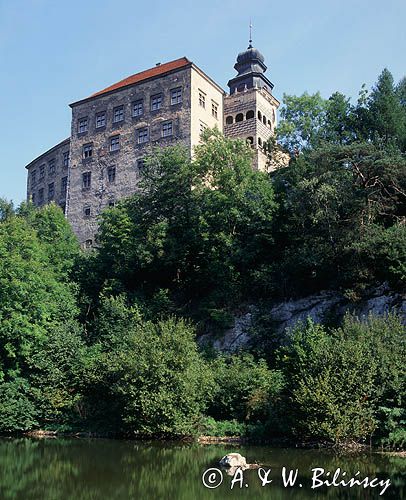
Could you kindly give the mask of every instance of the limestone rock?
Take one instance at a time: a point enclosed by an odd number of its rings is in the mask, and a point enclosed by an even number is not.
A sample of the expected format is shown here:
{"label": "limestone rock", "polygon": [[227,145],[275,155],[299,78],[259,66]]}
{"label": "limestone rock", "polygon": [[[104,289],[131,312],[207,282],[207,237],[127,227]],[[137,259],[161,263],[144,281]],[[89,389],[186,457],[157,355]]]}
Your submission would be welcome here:
{"label": "limestone rock", "polygon": [[245,468],[247,465],[245,457],[238,453],[232,453],[225,455],[219,462],[222,466],[230,468],[239,467]]}

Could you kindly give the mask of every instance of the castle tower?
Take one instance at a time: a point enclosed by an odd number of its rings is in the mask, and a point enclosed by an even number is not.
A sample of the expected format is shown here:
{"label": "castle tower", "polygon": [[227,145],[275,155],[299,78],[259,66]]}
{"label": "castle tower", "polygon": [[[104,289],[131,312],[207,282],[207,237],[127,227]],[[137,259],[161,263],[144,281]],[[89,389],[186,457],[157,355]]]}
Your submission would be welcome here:
{"label": "castle tower", "polygon": [[274,133],[276,125],[276,113],[280,103],[272,94],[273,84],[264,74],[267,68],[264,62],[264,58],[257,48],[252,47],[252,40],[250,40],[247,50],[238,54],[237,61],[234,67],[238,74],[228,82],[230,95],[225,97],[224,104],[224,133],[227,137],[236,138],[244,138],[251,143],[255,151],[254,168],[264,171],[272,169],[272,165],[269,161],[266,152],[267,143]]}

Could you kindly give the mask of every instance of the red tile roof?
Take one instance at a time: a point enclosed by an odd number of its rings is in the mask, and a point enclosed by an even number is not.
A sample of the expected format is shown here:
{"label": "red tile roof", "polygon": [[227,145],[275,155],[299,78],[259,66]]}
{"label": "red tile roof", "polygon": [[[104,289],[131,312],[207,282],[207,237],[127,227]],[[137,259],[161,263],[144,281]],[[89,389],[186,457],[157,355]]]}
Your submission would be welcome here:
{"label": "red tile roof", "polygon": [[90,98],[94,97],[116,90],[120,88],[140,82],[144,80],[164,74],[171,71],[185,67],[192,63],[186,57],[182,57],[182,58],[162,64],[156,66],[150,69],[137,73],[122,80],[102,90],[91,95]]}

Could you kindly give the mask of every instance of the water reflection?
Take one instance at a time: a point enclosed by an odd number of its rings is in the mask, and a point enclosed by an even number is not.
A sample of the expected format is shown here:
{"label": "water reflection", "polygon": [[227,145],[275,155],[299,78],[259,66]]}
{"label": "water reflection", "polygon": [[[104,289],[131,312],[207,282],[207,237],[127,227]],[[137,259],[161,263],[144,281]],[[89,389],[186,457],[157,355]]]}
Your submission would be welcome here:
{"label": "water reflection", "polygon": [[[222,498],[283,499],[365,499],[380,498],[401,500],[406,499],[405,459],[368,453],[349,456],[340,456],[324,451],[288,449],[278,449],[266,447],[213,445],[145,443],[130,441],[67,439],[36,440],[32,439],[0,439],[0,500],[19,499],[51,500],[126,499],[134,498],[151,499],[177,499],[181,500]],[[217,462],[224,454],[236,450],[246,457],[248,462],[257,461],[272,469],[269,477],[274,481],[269,485],[262,487],[256,470],[244,470],[244,487],[240,489],[239,482],[230,490],[231,477],[224,473],[223,481],[219,488],[209,490],[204,487],[201,479],[204,471],[210,467],[218,467]],[[347,472],[347,478],[359,470],[361,476],[390,478],[392,483],[382,498],[379,494],[380,488],[370,489],[328,488],[310,489],[312,467],[322,467],[333,472],[339,467]],[[280,472],[284,466],[290,469],[299,469],[296,485],[302,483],[303,487],[283,488]]]}

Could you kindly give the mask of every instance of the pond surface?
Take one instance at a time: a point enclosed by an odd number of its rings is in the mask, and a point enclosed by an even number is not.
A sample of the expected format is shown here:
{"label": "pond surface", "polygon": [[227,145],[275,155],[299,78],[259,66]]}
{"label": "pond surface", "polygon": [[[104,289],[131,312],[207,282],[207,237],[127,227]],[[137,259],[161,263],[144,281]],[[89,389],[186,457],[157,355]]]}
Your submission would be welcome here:
{"label": "pond surface", "polygon": [[[180,500],[235,498],[258,499],[365,499],[380,498],[401,500],[406,498],[406,458],[367,453],[352,455],[337,455],[331,452],[315,450],[283,449],[260,446],[178,444],[157,442],[147,443],[101,439],[25,439],[0,439],[0,499],[43,500],[138,499],[153,500],[157,499]],[[326,473],[319,481],[329,480],[337,469],[341,468],[341,480],[353,477],[359,471],[357,478],[363,479],[367,476],[383,482],[388,479],[392,482],[381,497],[380,493],[385,486],[367,487],[322,486],[312,489],[312,468],[324,468]],[[263,464],[262,477],[273,482],[262,486],[257,469],[244,471],[243,476],[234,476],[234,485],[231,490],[233,479],[225,470],[205,472],[209,468],[219,469],[218,461],[224,454],[237,451],[246,457],[248,462],[256,461]],[[297,479],[294,487],[284,487],[282,479],[283,466],[288,471],[298,469]],[[222,478],[222,482],[217,488],[209,489],[203,485],[203,474],[207,485],[212,486]],[[267,477],[265,471],[271,468]]]}

